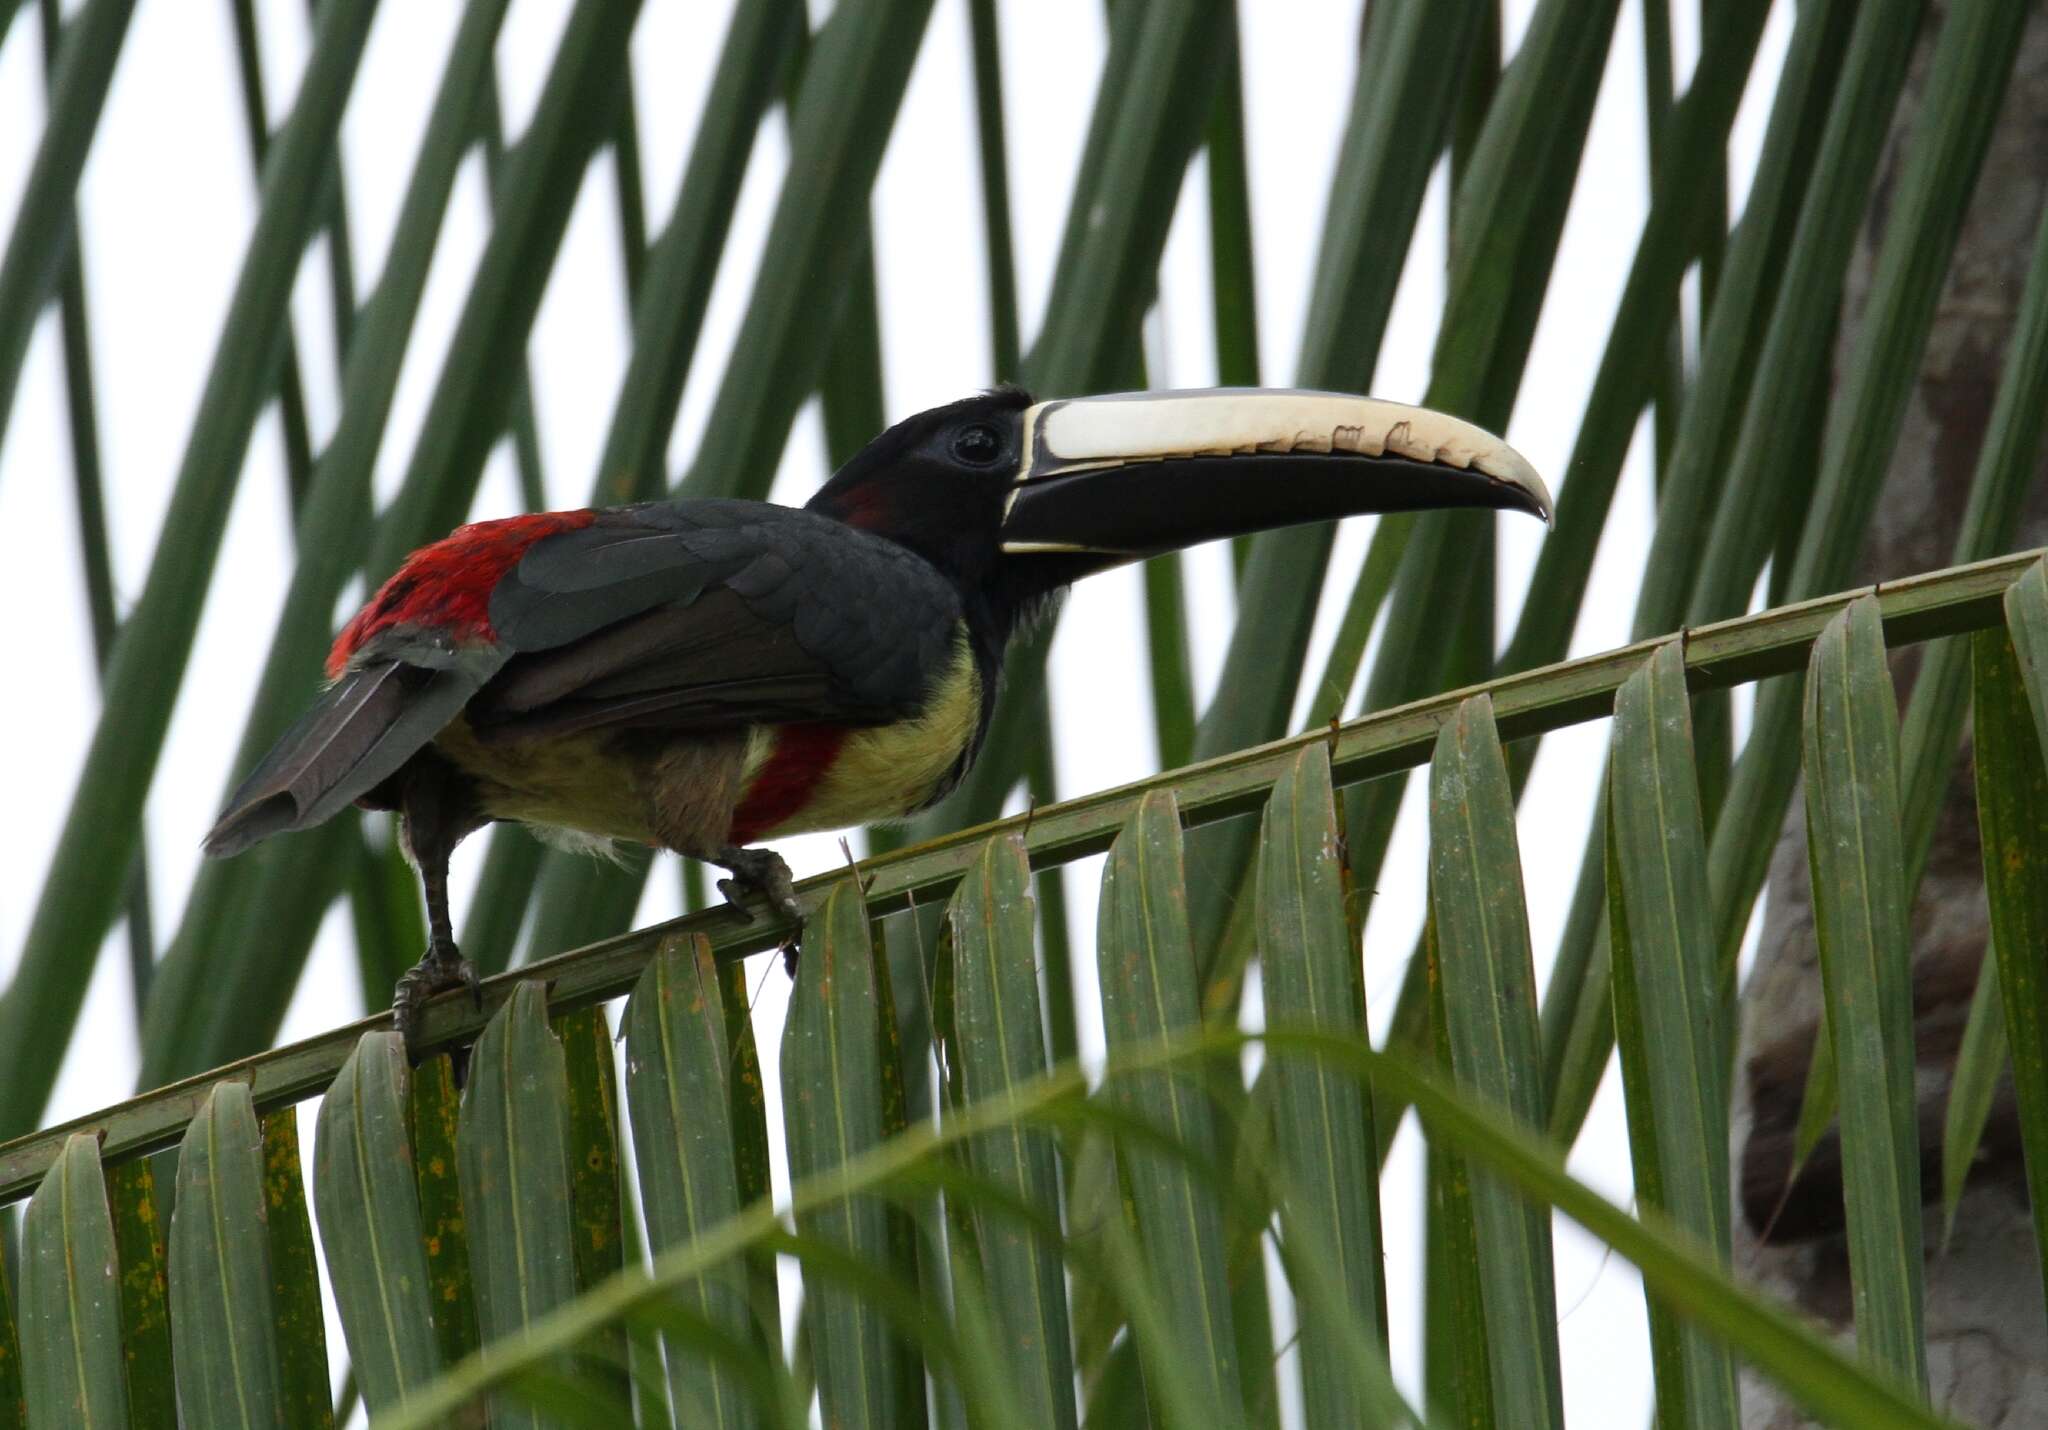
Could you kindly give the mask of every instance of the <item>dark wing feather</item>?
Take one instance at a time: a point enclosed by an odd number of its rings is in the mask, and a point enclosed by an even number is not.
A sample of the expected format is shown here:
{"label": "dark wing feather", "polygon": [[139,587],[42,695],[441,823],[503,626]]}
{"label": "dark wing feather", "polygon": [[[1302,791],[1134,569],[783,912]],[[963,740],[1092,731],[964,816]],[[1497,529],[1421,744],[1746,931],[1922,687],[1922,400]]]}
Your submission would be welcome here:
{"label": "dark wing feather", "polygon": [[503,654],[485,650],[456,654],[429,648],[420,653],[434,664],[413,664],[397,658],[373,660],[345,673],[284,736],[236,790],[202,846],[208,855],[228,857],[273,834],[312,827],[326,820],[388,778],[455,716],[503,661]]}
{"label": "dark wing feather", "polygon": [[948,666],[961,608],[956,589],[931,566],[902,547],[814,514],[756,503],[696,502],[610,512],[598,525],[541,541],[494,593],[490,617],[501,639],[518,652],[469,706],[470,723],[483,738],[508,739],[597,728],[721,729],[783,721],[885,722],[918,709],[931,679]]}
{"label": "dark wing feather", "polygon": [[520,738],[607,726],[672,728],[717,727],[785,717],[798,710],[850,716],[840,681],[799,644],[791,625],[760,621],[736,594],[723,588],[707,592],[692,604],[657,607],[557,649],[514,658],[471,709],[472,726],[485,738]]}

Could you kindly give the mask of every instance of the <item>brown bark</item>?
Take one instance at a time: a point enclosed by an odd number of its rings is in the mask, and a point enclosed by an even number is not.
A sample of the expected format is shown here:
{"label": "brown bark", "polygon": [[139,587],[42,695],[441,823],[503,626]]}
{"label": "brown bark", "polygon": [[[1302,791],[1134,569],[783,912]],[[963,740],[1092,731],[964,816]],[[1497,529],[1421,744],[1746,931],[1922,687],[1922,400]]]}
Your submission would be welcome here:
{"label": "brown bark", "polygon": [[[1939,1149],[1952,1063],[1985,945],[1986,917],[1967,744],[1914,908],[1915,997],[1925,1217],[1928,1351],[1934,1407],[1976,1426],[2015,1427],[2048,1424],[2048,1321],[2020,1166],[2010,1087],[2002,1090],[1948,1249],[1941,1249]],[[1883,580],[1950,563],[1973,468],[1999,379],[2048,182],[2048,13],[2032,15],[2004,109],[1953,260],[1918,381],[1864,557],[1863,580]],[[1836,1149],[1827,1144],[1788,1194],[1783,1186],[1821,999],[1800,800],[1796,795],[1773,861],[1760,947],[1744,992],[1735,1138],[1738,1171],[1737,1268],[1791,1301],[1844,1341],[1853,1340]],[[1930,22],[1916,57],[1845,296],[1838,378],[1865,304],[1908,129],[1918,110],[1938,25]],[[1744,1424],[1776,1430],[1809,1423],[1767,1383],[1744,1377]],[[2036,478],[2016,548],[2048,543],[2048,466]],[[1909,652],[1894,663],[1903,703],[1918,662]]]}

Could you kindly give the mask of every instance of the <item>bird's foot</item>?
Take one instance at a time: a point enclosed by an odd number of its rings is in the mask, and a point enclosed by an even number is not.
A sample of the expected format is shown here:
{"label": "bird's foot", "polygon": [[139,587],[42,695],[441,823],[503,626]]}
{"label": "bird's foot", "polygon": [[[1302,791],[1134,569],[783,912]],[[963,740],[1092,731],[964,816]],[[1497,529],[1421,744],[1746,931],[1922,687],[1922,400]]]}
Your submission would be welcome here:
{"label": "bird's foot", "polygon": [[774,851],[727,846],[719,850],[712,861],[729,870],[734,877],[717,881],[717,887],[737,914],[751,921],[753,914],[742,901],[747,894],[756,894],[764,898],[773,910],[794,923],[802,923],[801,907],[794,893],[792,876],[786,862]]}
{"label": "bird's foot", "polygon": [[453,942],[430,945],[419,961],[396,981],[393,999],[393,1025],[409,1051],[413,1049],[421,1007],[435,994],[458,988],[468,988],[478,1010],[483,1006],[479,975],[474,965],[460,955]]}

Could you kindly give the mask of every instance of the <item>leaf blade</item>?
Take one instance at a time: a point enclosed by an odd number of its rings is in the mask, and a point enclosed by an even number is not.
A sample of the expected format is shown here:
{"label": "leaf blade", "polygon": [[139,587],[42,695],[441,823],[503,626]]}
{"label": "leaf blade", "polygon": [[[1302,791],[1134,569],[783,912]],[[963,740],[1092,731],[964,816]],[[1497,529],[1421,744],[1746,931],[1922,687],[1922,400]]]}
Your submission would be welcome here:
{"label": "leaf blade", "polygon": [[[1365,1025],[1361,966],[1345,911],[1337,813],[1325,749],[1313,746],[1301,752],[1273,788],[1264,819],[1257,884],[1266,1016],[1270,1024],[1363,1034]],[[1371,1100],[1362,1085],[1313,1059],[1275,1055],[1264,1075],[1273,1108],[1276,1136],[1275,1172],[1289,1218],[1322,1252],[1322,1263],[1346,1309],[1383,1347],[1387,1337],[1376,1151]],[[1300,1352],[1307,1423],[1330,1426],[1365,1423],[1347,1362],[1353,1353],[1345,1327],[1320,1316],[1302,1324]]]}
{"label": "leaf blade", "polygon": [[194,1119],[180,1148],[176,1202],[169,1229],[170,1291],[179,1411],[186,1423],[246,1428],[278,1424],[283,1418],[282,1379],[275,1333],[277,1324],[263,1182],[263,1139],[246,1086],[240,1083],[220,1083]]}
{"label": "leaf blade", "polygon": [[95,1430],[113,1430],[130,1422],[119,1314],[116,1243],[96,1145],[91,1135],[73,1135],[32,1199],[22,1225],[20,1332],[25,1400],[34,1423],[71,1424]]}
{"label": "leaf blade", "polygon": [[[992,1098],[1046,1070],[1034,943],[1030,864],[1020,841],[1011,836],[990,841],[947,907],[953,966],[954,1040],[946,1052],[962,1105]],[[990,1300],[990,1333],[1001,1348],[1022,1422],[1071,1430],[1075,1424],[1074,1381],[1067,1297],[1058,1246],[977,1206],[971,1210],[979,1285]],[[1042,1131],[1016,1128],[966,1146],[963,1158],[971,1168],[1030,1205],[1057,1206],[1062,1184],[1051,1137]]]}
{"label": "leaf blade", "polygon": [[[2048,1103],[2039,1079],[2048,1074],[2048,972],[2042,965],[2043,938],[2048,936],[2048,892],[2044,892],[2048,855],[2048,768],[2044,768],[2042,731],[2048,728],[2048,573],[2037,563],[2006,594],[2010,640],[1988,631],[1973,638],[1979,818],[1985,861],[1986,883],[2025,1158],[2037,1237],[2048,1229]],[[2044,1284],[2048,1284],[2048,1252],[2043,1253]]]}
{"label": "leaf blade", "polygon": [[134,0],[94,0],[79,11],[51,81],[50,114],[30,168],[0,266],[0,442],[3,438],[34,327],[75,243],[73,200],[134,8]]}
{"label": "leaf blade", "polygon": [[432,1057],[412,1070],[407,1101],[407,1123],[412,1139],[415,1183],[427,1257],[429,1302],[433,1309],[434,1336],[443,1364],[452,1364],[476,1350],[479,1340],[475,1290],[468,1245],[468,1228],[460,1185],[459,1100],[451,1055]]}
{"label": "leaf blade", "polygon": [[[1201,1025],[1177,809],[1170,791],[1147,795],[1117,837],[1105,867],[1100,905],[1098,966],[1106,1043],[1111,1052]],[[1243,1403],[1224,1260],[1224,1223],[1215,1190],[1190,1167],[1156,1148],[1132,1144],[1120,1147],[1117,1158],[1146,1267],[1157,1286],[1169,1342],[1145,1350],[1148,1397],[1160,1407],[1155,1377],[1168,1364],[1193,1377],[1196,1402],[1212,1407],[1221,1424],[1237,1423]],[[1130,1079],[1108,1089],[1120,1109],[1181,1150],[1195,1165],[1214,1167],[1218,1149],[1213,1110],[1201,1084],[1184,1075],[1159,1074]]]}
{"label": "leaf blade", "polygon": [[1859,1351],[1874,1363],[1926,1394],[1919,1178],[1911,975],[1899,809],[1896,708],[1874,601],[1864,597],[1833,621],[1814,646],[1807,683],[1803,760],[1815,921],[1840,1095],[1844,1199]]}
{"label": "leaf blade", "polygon": [[288,1423],[313,1427],[332,1426],[333,1415],[320,1276],[306,1200],[295,1109],[285,1107],[263,1118],[264,1189],[280,1357],[280,1392]]}
{"label": "leaf blade", "polygon": [[[740,1208],[731,1128],[726,1009],[708,946],[701,938],[668,943],[640,978],[626,1012],[628,1103],[649,1246],[655,1255],[691,1240]],[[668,1394],[679,1424],[742,1427],[759,1423],[758,1409],[750,1405],[734,1371],[671,1336],[663,1337]],[[744,1343],[752,1329],[745,1264],[735,1259],[676,1289],[675,1298]]]}
{"label": "leaf blade", "polygon": [[[1489,696],[1468,699],[1440,732],[1430,774],[1431,898],[1441,952],[1443,1000],[1452,1068],[1458,1082],[1532,1128],[1542,1126],[1543,1112],[1535,991],[1512,798]],[[1517,1425],[1559,1425],[1563,1415],[1555,1311],[1556,1301],[1549,1221],[1498,1181],[1482,1174],[1473,1178],[1472,1196],[1483,1304],[1492,1360],[1495,1411]]]}
{"label": "leaf blade", "polygon": [[[1679,642],[1665,644],[1618,693],[1609,771],[1608,872],[1615,1022],[1623,1060],[1635,1181],[1639,1198],[1663,1211],[1724,1261],[1731,1246],[1729,1140],[1723,1054],[1732,1000],[1721,979],[1705,898],[1705,829],[1695,775],[1688,692]],[[1736,1427],[1740,1423],[1735,1368],[1724,1350],[1692,1328],[1673,1323],[1671,1308],[1653,1300],[1650,1307],[1660,1421],[1672,1425]]]}
{"label": "leaf blade", "polygon": [[372,1414],[398,1404],[408,1390],[431,1381],[440,1368],[430,1302],[426,1235],[414,1182],[415,1147],[408,1135],[408,1070],[401,1040],[393,1033],[365,1033],[328,1090],[316,1122],[314,1194],[320,1234],[355,1379]]}
{"label": "leaf blade", "polygon": [[[597,1284],[622,1267],[623,1235],[615,1072],[609,1023],[603,1004],[559,1015],[553,1023],[563,1049],[567,1075],[567,1126],[576,1286],[579,1292]],[[626,1376],[627,1348],[622,1336],[613,1336],[590,1347],[598,1365],[592,1367],[591,1378],[606,1381],[612,1394],[623,1399],[631,1391]]]}
{"label": "leaf blade", "polygon": [[[882,961],[872,946],[857,883],[841,880],[807,924],[782,1050],[783,1105],[792,1177],[813,1175],[841,1165],[884,1140],[887,1092],[876,1052],[883,1033]],[[874,1303],[836,1284],[809,1288],[803,1305],[824,1413],[832,1424],[884,1427],[921,1422],[924,1415],[923,1377],[915,1349],[886,1323]],[[798,1233],[910,1288],[916,1285],[916,1266],[903,1264],[893,1243],[889,1207],[871,1197],[847,1199],[797,1218]]]}
{"label": "leaf blade", "polygon": [[157,1426],[173,1417],[176,1400],[168,1292],[168,1259],[155,1184],[155,1164],[169,1158],[136,1158],[107,1170],[106,1179],[121,1280],[121,1322],[132,1426]]}
{"label": "leaf blade", "polygon": [[16,1302],[8,1265],[13,1259],[12,1226],[0,1227],[0,1426],[8,1430],[24,1430],[27,1412],[21,1362],[21,1348],[17,1325]]}
{"label": "leaf blade", "polygon": [[[475,1046],[468,1092],[457,1136],[461,1187],[481,1335],[486,1342],[514,1335],[553,1308],[574,1299],[576,1263],[571,1227],[572,1199],[567,1157],[567,1075],[562,1045],[548,1026],[542,984],[523,982]],[[536,1426],[541,1423],[531,1407],[500,1402],[492,1405],[493,1422]]]}

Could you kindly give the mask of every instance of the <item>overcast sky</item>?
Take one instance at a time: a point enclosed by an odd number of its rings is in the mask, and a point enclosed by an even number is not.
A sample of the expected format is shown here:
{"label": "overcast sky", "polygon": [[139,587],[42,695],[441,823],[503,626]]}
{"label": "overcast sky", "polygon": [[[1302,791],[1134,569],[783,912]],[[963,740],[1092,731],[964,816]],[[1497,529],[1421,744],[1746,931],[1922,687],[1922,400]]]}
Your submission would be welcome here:
{"label": "overcast sky", "polygon": [[[228,4],[142,0],[83,181],[83,226],[117,592],[138,592],[254,216],[254,188],[237,95]],[[99,707],[78,562],[55,316],[38,329],[0,455],[0,608],[16,613],[1,775],[10,817],[0,832],[0,978],[16,959]],[[992,380],[965,0],[938,0],[873,200],[890,417],[959,397]],[[1318,232],[1352,84],[1358,0],[1263,0],[1241,7],[1262,365],[1268,383],[1292,380]],[[159,935],[169,934],[219,798],[292,558],[279,429],[274,408],[259,423],[146,819]],[[1646,207],[1640,9],[1625,4],[1551,291],[1508,436],[1557,489]],[[626,358],[628,336],[609,154],[591,168],[530,343],[541,442],[553,504],[582,505]],[[1100,0],[1002,0],[1002,38],[1020,288],[1027,336],[1041,315],[1105,45]],[[1136,572],[1087,581],[1069,599],[1051,668],[1064,793],[1120,784],[1156,769]],[[360,291],[375,281],[458,11],[452,0],[385,5],[371,37],[342,133]],[[1558,1280],[1568,1410],[1577,1424],[1642,1425],[1650,1409],[1646,1330],[1634,1272],[1560,1221]],[[730,0],[647,0],[633,44],[650,227],[664,220],[731,9]],[[1523,856],[1540,979],[1554,948],[1605,751],[1604,723],[1549,736],[1522,809]],[[473,156],[459,178],[378,467],[380,498],[402,473],[488,225],[482,171]],[[736,329],[787,159],[779,115],[757,144],[670,452],[671,474],[689,461]],[[1147,355],[1158,386],[1213,383],[1203,171],[1196,161],[1169,240]],[[48,1119],[76,1116],[133,1091],[136,1017],[119,941],[101,959]],[[1445,179],[1438,170],[1393,313],[1373,393],[1410,402],[1423,394],[1442,296]],[[1653,511],[1642,441],[1627,466],[1572,653],[1623,643]],[[1413,785],[1367,930],[1367,991],[1381,1027],[1422,915],[1423,828]],[[1385,1207],[1396,1373],[1413,1390],[1419,1361],[1420,1160],[1411,1124],[1388,1167]],[[36,7],[25,6],[0,55],[0,225],[10,225],[44,113]],[[497,52],[510,134],[526,124],[568,8],[567,0],[514,0]],[[343,909],[323,932],[281,1035],[294,1040],[358,1016],[360,999]],[[294,305],[316,442],[333,429],[337,388],[322,249],[313,250]],[[1234,610],[1225,552],[1213,547],[1188,561],[1198,694],[1212,690]],[[1624,1201],[1630,1184],[1618,1086],[1611,1075],[1572,1162],[1575,1171]],[[1730,153],[1736,196],[1745,192],[1789,28],[1790,6],[1776,6]],[[301,0],[259,0],[272,116],[283,113],[309,39]],[[821,427],[807,408],[785,453],[774,497],[800,503],[824,476]],[[1315,649],[1325,648],[1372,527],[1362,519],[1342,529]],[[1513,619],[1542,528],[1502,521],[1502,623]],[[786,981],[757,959],[757,1037],[771,1064],[778,1047]],[[507,453],[492,456],[475,514],[504,515],[520,505]],[[781,844],[799,877],[839,862],[835,839],[816,835]],[[664,860],[639,911],[643,924],[680,911],[674,867]],[[1098,860],[1068,878],[1076,931],[1090,944]],[[1674,5],[1681,84],[1696,52],[1696,6]],[[487,841],[475,839],[456,859],[457,925]],[[1091,970],[1080,981],[1084,1039],[1100,1050]],[[1534,0],[1505,0],[1508,53],[1518,42]]]}

